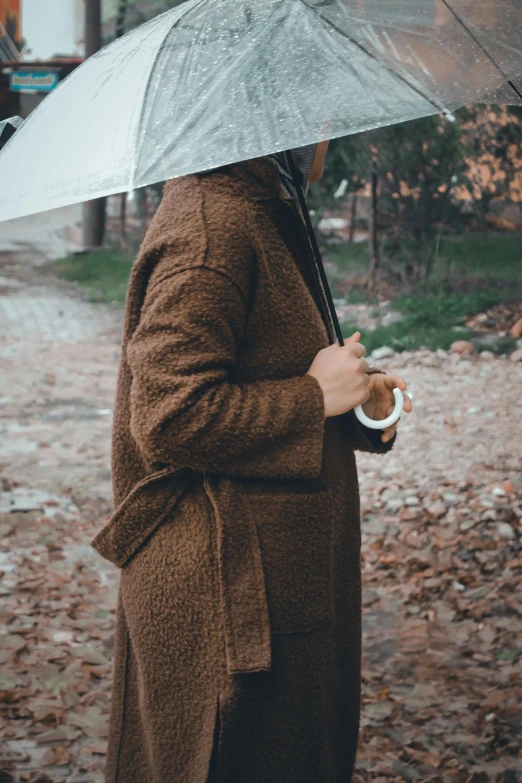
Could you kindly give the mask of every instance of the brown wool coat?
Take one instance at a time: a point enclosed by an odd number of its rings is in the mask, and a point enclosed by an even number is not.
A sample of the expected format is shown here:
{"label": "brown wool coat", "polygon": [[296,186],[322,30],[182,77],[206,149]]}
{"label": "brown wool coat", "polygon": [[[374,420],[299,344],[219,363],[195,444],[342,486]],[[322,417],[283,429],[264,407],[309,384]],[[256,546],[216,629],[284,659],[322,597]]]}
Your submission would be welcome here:
{"label": "brown wool coat", "polygon": [[134,265],[129,286],[113,428],[113,478],[116,512],[91,543],[101,555],[121,567],[115,648],[115,673],[106,774],[109,783],[349,783],[353,767],[359,719],[360,645],[360,549],[359,500],[354,449],[385,453],[394,443],[381,444],[379,432],[360,427],[352,412],[325,420],[323,394],[317,381],[306,373],[316,353],[333,341],[332,328],[306,230],[296,201],[284,195],[274,163],[260,159],[170,181]]}

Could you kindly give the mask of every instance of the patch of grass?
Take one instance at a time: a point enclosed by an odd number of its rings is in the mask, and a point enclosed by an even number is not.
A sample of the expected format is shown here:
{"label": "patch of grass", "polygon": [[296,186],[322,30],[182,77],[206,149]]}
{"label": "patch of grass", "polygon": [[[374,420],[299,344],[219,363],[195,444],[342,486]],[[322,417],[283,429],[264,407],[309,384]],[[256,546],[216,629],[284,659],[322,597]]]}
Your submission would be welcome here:
{"label": "patch of grass", "polygon": [[[361,330],[361,342],[366,346],[368,356],[376,348],[386,345],[398,352],[415,350],[425,347],[435,350],[439,348],[447,350],[454,341],[462,339],[469,340],[473,334],[472,330],[455,331],[453,327],[442,327],[438,328],[422,327],[413,328],[405,323],[406,318],[387,327],[377,327],[374,331]],[[356,325],[345,322],[341,325],[343,337],[348,337],[357,329]]]}
{"label": "patch of grass", "polygon": [[[377,347],[387,345],[399,352],[406,350],[415,350],[424,346],[434,350],[441,348],[447,350],[455,340],[471,340],[474,331],[461,325],[467,316],[477,313],[509,298],[509,292],[505,290],[479,290],[465,295],[454,293],[443,293],[421,296],[403,295],[392,301],[392,307],[404,315],[403,319],[387,327],[379,327],[373,331],[361,330],[362,340],[367,349],[368,354]],[[513,341],[509,339],[498,343],[498,353],[511,351]],[[343,336],[348,337],[358,327],[351,323],[342,323]]]}
{"label": "patch of grass", "polygon": [[[326,246],[322,253],[324,261],[333,265],[328,267],[328,280],[333,296],[337,298],[342,296],[338,285],[341,281],[345,281],[347,277],[358,275],[363,276],[367,274],[368,264],[368,251],[367,242],[354,244],[331,244]],[[368,300],[361,292],[353,291],[345,297],[348,302],[354,304]]]}
{"label": "patch of grass", "polygon": [[445,326],[455,326],[467,317],[492,307],[500,302],[508,300],[510,296],[510,289],[476,289],[466,295],[459,292],[449,292],[441,290],[437,293],[422,296],[418,293],[414,295],[410,294],[402,295],[393,300],[393,307],[406,316],[410,327],[422,327],[439,328]]}
{"label": "patch of grass", "polygon": [[441,276],[457,279],[472,279],[484,281],[512,282],[520,284],[522,280],[521,270],[522,262],[522,235],[516,234],[499,235],[486,233],[482,234],[470,234],[458,237],[445,236],[440,239],[436,273]]}
{"label": "patch of grass", "polygon": [[358,289],[355,289],[347,293],[344,297],[343,297],[347,304],[365,304],[369,303],[375,300],[371,300],[367,293]]}
{"label": "patch of grass", "polygon": [[[375,330],[362,332],[362,339],[369,352],[383,345],[388,345],[399,351],[417,349],[423,347],[448,349],[455,340],[473,338],[473,331],[461,328],[466,317],[486,310],[503,301],[509,301],[519,296],[522,289],[522,235],[486,234],[468,234],[460,237],[444,236],[440,238],[437,257],[431,278],[418,286],[413,294],[404,294],[393,300],[392,307],[402,313],[405,318],[387,327],[379,327]],[[338,266],[335,283],[344,277],[365,275],[368,268],[368,251],[367,242],[355,245],[333,245],[325,250],[325,257]],[[475,341],[478,347],[501,353],[510,352],[514,342],[508,338],[497,342],[495,347]],[[342,325],[344,336],[351,334],[357,327],[349,322]],[[350,301],[355,298],[357,292],[351,292]]]}
{"label": "patch of grass", "polygon": [[337,265],[339,272],[342,276],[358,274],[366,274],[368,266],[368,245],[366,241],[359,243],[350,243],[330,244],[325,247],[323,251],[323,255],[325,259]]}
{"label": "patch of grass", "polygon": [[49,266],[50,271],[68,280],[78,283],[86,289],[89,300],[94,302],[113,303],[120,307],[124,307],[129,276],[133,262],[133,257],[128,253],[112,249],[103,249],[101,250],[72,256],[58,260]]}
{"label": "patch of grass", "polygon": [[[432,281],[446,280],[455,282],[470,281],[522,284],[521,268],[522,264],[522,235],[516,234],[471,233],[460,236],[440,236],[437,251],[435,239],[432,250],[436,257],[433,264]],[[335,264],[338,270],[334,277],[339,280],[351,276],[367,275],[369,263],[368,242],[353,244],[338,244],[328,245],[323,252],[325,259]],[[411,243],[404,242],[404,257],[413,253]],[[426,259],[420,259],[422,264]]]}

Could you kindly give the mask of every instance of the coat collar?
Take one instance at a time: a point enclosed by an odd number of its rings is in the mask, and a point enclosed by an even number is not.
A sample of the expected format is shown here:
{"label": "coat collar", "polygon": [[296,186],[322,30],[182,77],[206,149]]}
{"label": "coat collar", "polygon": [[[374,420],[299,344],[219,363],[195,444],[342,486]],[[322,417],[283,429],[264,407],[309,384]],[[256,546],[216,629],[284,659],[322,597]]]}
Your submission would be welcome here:
{"label": "coat collar", "polygon": [[314,270],[315,281],[321,302],[323,318],[331,341],[335,340],[335,331],[329,313],[328,305],[319,274],[314,256],[314,252],[297,197],[290,196],[282,185],[280,172],[276,162],[266,157],[258,157],[211,170],[166,181],[164,189],[164,196],[169,195],[173,196],[178,187],[183,188],[183,184],[195,177],[205,182],[205,188],[210,190],[217,195],[238,197],[245,200],[256,201],[264,201],[279,199],[291,206],[300,220],[306,237],[311,260]]}
{"label": "coat collar", "polygon": [[[193,175],[206,181],[206,187],[210,187],[216,193],[233,195],[253,201],[266,200],[280,198],[289,203],[297,203],[297,199],[287,194],[283,187],[279,170],[275,162],[266,157],[260,157],[235,163]],[[165,188],[167,192],[173,187],[176,179],[166,181]]]}

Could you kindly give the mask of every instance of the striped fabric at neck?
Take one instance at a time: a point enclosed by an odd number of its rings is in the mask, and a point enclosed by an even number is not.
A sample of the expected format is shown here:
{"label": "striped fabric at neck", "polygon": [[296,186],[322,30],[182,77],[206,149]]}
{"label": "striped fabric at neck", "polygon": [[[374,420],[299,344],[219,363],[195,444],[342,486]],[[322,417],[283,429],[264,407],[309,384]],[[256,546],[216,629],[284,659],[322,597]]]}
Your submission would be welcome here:
{"label": "striped fabric at neck", "polygon": [[275,162],[278,167],[281,178],[281,183],[285,192],[291,197],[297,198],[297,191],[294,183],[288,158],[289,154],[293,155],[294,162],[302,178],[302,186],[307,193],[309,176],[315,153],[315,144],[289,151],[281,151],[267,156],[267,158]]}

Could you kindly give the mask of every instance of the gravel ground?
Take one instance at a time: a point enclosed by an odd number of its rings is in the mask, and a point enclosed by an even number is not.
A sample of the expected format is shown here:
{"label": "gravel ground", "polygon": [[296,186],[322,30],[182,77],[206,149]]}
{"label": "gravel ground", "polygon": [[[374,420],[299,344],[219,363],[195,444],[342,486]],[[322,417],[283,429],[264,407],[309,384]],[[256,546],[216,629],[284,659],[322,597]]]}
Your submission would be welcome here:
{"label": "gravel ground", "polygon": [[[521,732],[522,616],[521,498],[522,365],[508,360],[418,352],[371,363],[403,374],[412,393],[415,411],[400,422],[398,444],[387,457],[358,455],[362,501],[365,621],[362,729],[357,781],[365,781],[516,782],[522,766]],[[0,715],[0,768],[33,782],[101,783],[111,684],[111,658],[117,571],[87,546],[111,509],[110,434],[123,314],[85,301],[75,286],[36,274],[27,255],[0,254],[0,354],[3,368],[0,391],[0,465],[2,476],[1,558],[4,637],[0,646],[3,698]]]}

